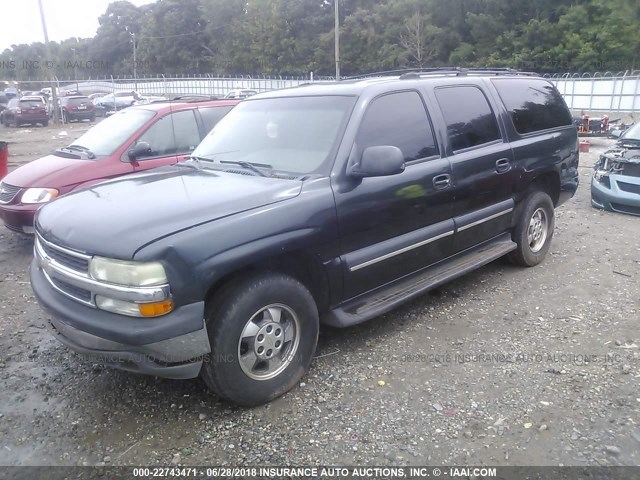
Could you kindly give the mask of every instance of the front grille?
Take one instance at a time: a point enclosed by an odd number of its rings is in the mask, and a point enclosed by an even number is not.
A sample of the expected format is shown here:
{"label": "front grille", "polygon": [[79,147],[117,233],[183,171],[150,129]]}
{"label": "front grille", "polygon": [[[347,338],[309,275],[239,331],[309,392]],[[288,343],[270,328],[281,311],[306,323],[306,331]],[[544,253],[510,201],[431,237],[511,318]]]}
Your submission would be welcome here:
{"label": "front grille", "polygon": [[627,183],[627,182],[618,181],[617,184],[620,189],[626,192],[640,194],[640,185],[636,184]]}
{"label": "front grille", "polygon": [[68,295],[76,299],[80,300],[84,302],[91,302],[92,298],[91,299],[92,295],[90,291],[80,288],[76,287],[56,278],[51,278],[50,281],[60,290],[64,292]]}
{"label": "front grille", "polygon": [[623,163],[621,164],[622,168],[622,171],[615,172],[615,173],[619,173],[625,175],[637,177],[640,177],[640,163]]}
{"label": "front grille", "polygon": [[21,187],[10,185],[0,181],[0,203],[6,204],[12,201],[17,194],[21,189]]}
{"label": "front grille", "polygon": [[611,202],[611,206],[614,210],[622,213],[626,213],[634,215],[640,215],[640,207],[637,207],[625,205]]}
{"label": "front grille", "polygon": [[82,256],[77,256],[55,247],[54,245],[39,238],[38,241],[42,249],[46,254],[47,256],[64,266],[79,272],[88,273],[89,267],[89,259]]}

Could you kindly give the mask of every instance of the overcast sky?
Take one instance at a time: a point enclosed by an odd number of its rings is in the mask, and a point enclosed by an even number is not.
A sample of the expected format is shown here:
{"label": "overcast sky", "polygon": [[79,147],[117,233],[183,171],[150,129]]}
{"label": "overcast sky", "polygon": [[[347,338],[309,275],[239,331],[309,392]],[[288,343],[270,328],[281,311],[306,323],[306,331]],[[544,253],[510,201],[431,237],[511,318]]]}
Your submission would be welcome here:
{"label": "overcast sky", "polygon": [[[93,37],[99,25],[98,20],[99,16],[105,13],[107,6],[114,0],[42,0],[43,7],[45,12],[48,32],[50,41],[60,41],[72,37]],[[14,44],[44,42],[44,37],[39,15],[38,0],[2,0],[2,21],[0,25],[0,53]],[[156,0],[128,0],[138,6],[154,2]]]}

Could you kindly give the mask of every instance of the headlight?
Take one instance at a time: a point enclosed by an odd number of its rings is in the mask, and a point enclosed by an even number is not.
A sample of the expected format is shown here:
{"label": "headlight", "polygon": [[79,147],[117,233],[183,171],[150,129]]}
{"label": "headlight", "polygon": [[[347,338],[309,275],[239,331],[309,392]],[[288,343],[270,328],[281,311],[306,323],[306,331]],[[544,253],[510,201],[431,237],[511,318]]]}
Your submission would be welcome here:
{"label": "headlight", "polygon": [[21,203],[26,204],[36,204],[45,203],[50,201],[54,199],[59,195],[59,191],[55,189],[47,188],[28,188],[23,194],[21,199]]}
{"label": "headlight", "polygon": [[118,285],[138,287],[157,286],[167,284],[168,282],[164,268],[160,262],[152,262],[146,263],[115,260],[99,257],[93,257],[90,263],[89,273],[94,279]]}
{"label": "headlight", "polygon": [[169,299],[160,302],[148,303],[138,303],[125,301],[96,295],[95,299],[96,305],[99,309],[123,315],[138,317],[156,317],[164,315],[172,311],[174,307],[173,301]]}

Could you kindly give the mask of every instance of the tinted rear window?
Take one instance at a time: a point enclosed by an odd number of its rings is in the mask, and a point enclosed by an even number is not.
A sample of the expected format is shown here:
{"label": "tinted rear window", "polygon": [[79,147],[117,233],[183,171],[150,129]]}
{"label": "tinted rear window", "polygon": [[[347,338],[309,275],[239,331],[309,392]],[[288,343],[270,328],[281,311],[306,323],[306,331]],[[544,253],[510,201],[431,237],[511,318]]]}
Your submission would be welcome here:
{"label": "tinted rear window", "polygon": [[501,135],[493,112],[483,92],[475,86],[456,86],[436,89],[435,93],[446,122],[448,134],[454,151],[469,148],[488,143],[501,139]]}
{"label": "tinted rear window", "polygon": [[21,107],[41,107],[45,106],[43,101],[35,100],[20,100],[20,102],[19,103]]}
{"label": "tinted rear window", "polygon": [[518,133],[523,134],[549,129],[562,126],[572,125],[572,118],[560,94],[553,85],[544,80],[532,79],[521,80],[513,79],[495,79],[493,82],[505,106],[510,113],[513,123]]}
{"label": "tinted rear window", "polygon": [[87,104],[91,102],[91,100],[87,97],[83,97],[81,98],[72,98],[66,99],[64,103],[71,106],[75,106],[83,104]]}

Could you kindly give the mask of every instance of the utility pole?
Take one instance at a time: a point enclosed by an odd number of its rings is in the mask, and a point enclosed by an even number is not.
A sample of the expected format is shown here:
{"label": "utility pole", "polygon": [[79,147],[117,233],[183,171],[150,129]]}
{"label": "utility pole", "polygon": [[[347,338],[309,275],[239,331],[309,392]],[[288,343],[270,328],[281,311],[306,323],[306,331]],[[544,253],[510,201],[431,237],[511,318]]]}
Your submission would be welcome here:
{"label": "utility pole", "polygon": [[71,48],[71,49],[73,53],[73,70],[74,80],[78,81],[77,80],[77,76],[76,61],[76,48]]}
{"label": "utility pole", "polygon": [[136,36],[135,32],[130,32],[128,33],[132,36],[133,44],[133,64],[134,86],[136,92],[137,90],[137,62],[136,41]]}
{"label": "utility pole", "polygon": [[340,63],[339,40],[340,34],[339,29],[340,25],[339,16],[339,0],[334,0],[335,14],[334,13],[335,19],[335,25],[334,29],[335,31],[335,57],[336,77],[336,81],[340,81]]}
{"label": "utility pole", "polygon": [[[49,72],[49,77],[51,81],[53,120],[54,124],[57,124],[59,120],[58,101],[57,94],[57,86],[52,77],[55,78],[55,76],[51,74],[51,72],[55,66],[55,61],[49,66],[53,67],[48,69],[50,73]],[[42,0],[38,0],[39,7],[42,26],[45,39],[45,44],[47,55],[47,62],[51,61],[51,54],[48,35],[45,18],[44,11],[42,4]]]}

